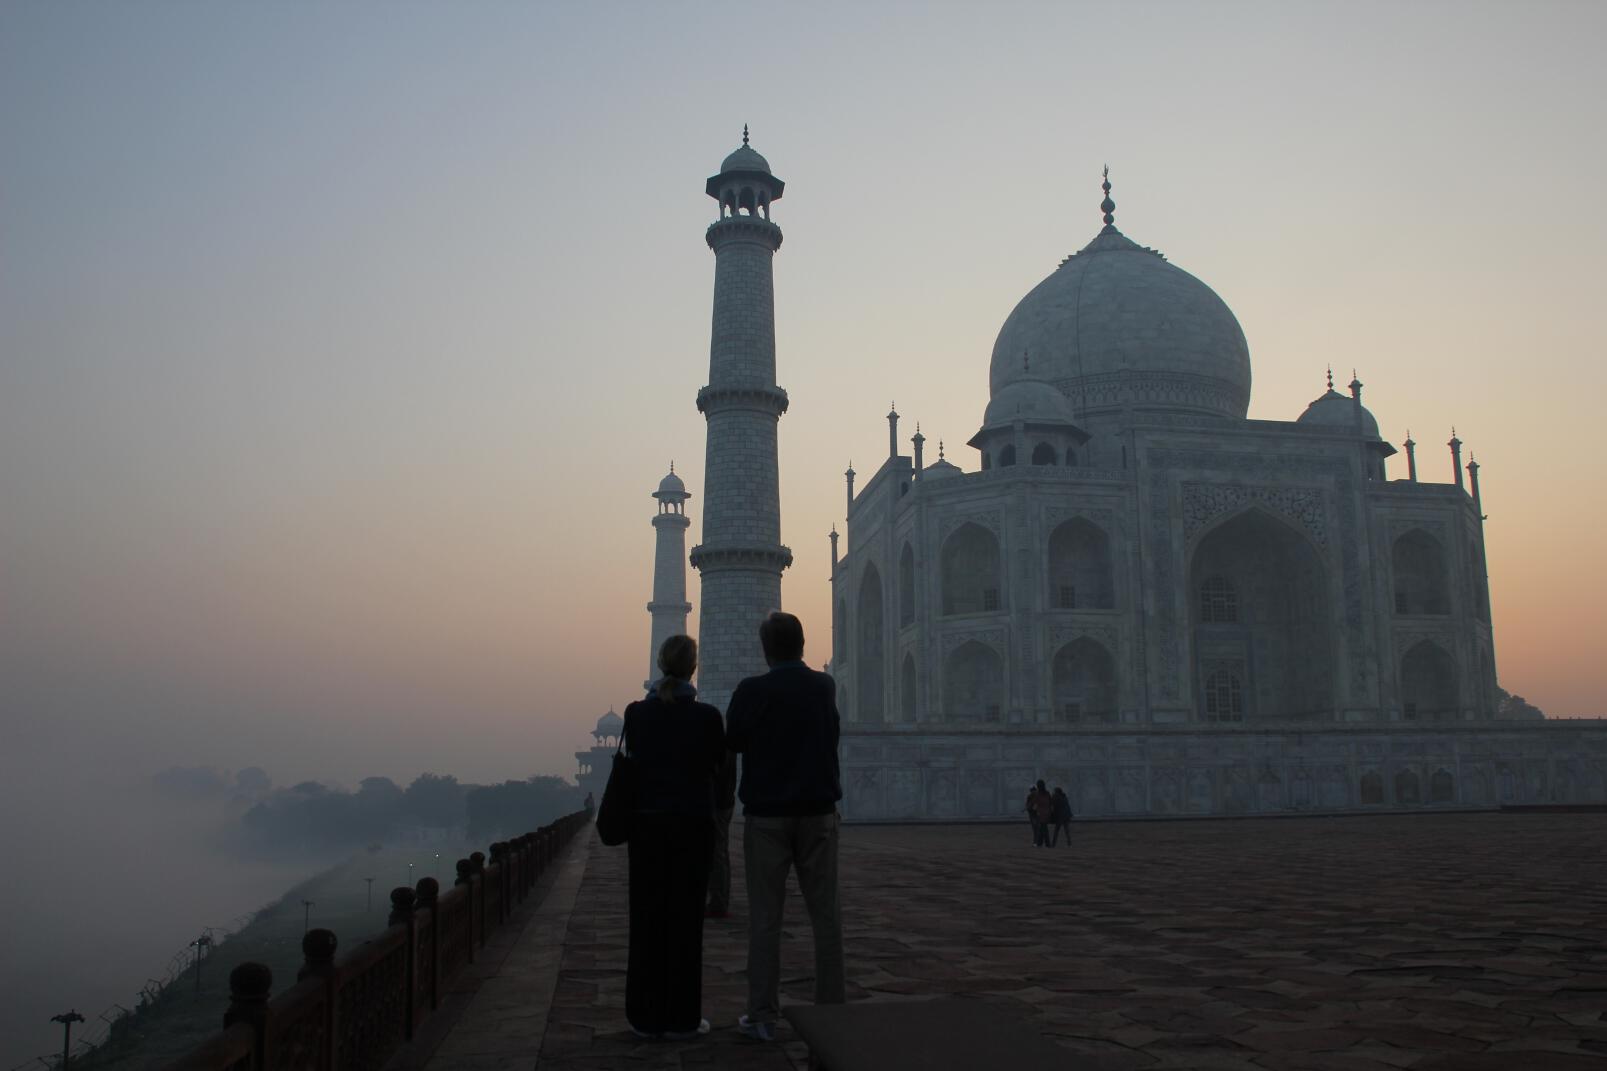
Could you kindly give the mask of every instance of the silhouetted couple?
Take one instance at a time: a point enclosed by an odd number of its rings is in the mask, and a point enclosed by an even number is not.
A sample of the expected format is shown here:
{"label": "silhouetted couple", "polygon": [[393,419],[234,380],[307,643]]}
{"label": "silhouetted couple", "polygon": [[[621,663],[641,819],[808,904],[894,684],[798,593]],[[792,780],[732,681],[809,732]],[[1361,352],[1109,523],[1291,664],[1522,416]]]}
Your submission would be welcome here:
{"label": "silhouetted couple", "polygon": [[[743,844],[749,912],[748,1007],[736,1026],[747,1037],[768,1042],[779,1014],[780,938],[788,872],[795,867],[815,938],[816,1003],[842,1003],[846,996],[838,881],[839,720],[832,678],[803,664],[803,626],[794,615],[776,612],[758,630],[769,672],[743,680],[732,695],[724,726],[717,708],[697,701],[690,680],[696,668],[696,642],[684,634],[667,638],[657,657],[663,676],[646,699],[629,705],[624,715],[624,746],[637,768],[637,793],[629,839],[630,930],[625,1013],[632,1032],[646,1038],[685,1041],[711,1029],[701,1007],[702,934],[706,893],[719,897],[718,880],[711,888],[711,867],[722,828],[715,819],[740,796],[745,817]],[[707,913],[722,918],[727,905],[711,899]],[[740,787],[734,775],[737,754],[742,755]]]}
{"label": "silhouetted couple", "polygon": [[1062,788],[1058,786],[1051,792],[1041,778],[1028,791],[1025,808],[1032,827],[1033,843],[1035,847],[1052,847],[1056,845],[1063,830],[1070,847],[1070,823],[1072,816],[1070,801]]}

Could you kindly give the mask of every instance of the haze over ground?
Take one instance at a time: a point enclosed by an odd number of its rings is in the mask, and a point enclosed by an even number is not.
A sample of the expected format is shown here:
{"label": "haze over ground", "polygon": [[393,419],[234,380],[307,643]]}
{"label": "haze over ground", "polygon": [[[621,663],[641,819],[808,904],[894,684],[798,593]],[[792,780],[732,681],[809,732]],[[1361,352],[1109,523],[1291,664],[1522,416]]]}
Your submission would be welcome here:
{"label": "haze over ground", "polygon": [[871,473],[885,452],[888,400],[968,469],[994,335],[1018,298],[1098,229],[1099,167],[1111,164],[1118,226],[1217,289],[1245,327],[1255,371],[1251,416],[1289,419],[1354,365],[1387,438],[1416,437],[1423,478],[1449,480],[1452,424],[1482,464],[1500,683],[1557,714],[1607,711],[1596,640],[1607,628],[1607,567],[1595,551],[1605,513],[1596,418],[1603,392],[1601,126],[1607,79],[1596,53],[1607,11],[1588,5],[861,6],[13,4],[0,9],[0,646],[6,766],[45,772],[39,796],[8,815],[48,802],[52,769],[146,773],[171,764],[265,765],[279,781],[445,772],[477,781],[573,771],[572,753],[597,715],[634,697],[646,670],[653,488],[673,457],[689,488],[697,541],[704,427],[692,401],[706,374],[713,261],[701,237],[716,208],[701,190],[746,123],[788,189],[774,212],[787,237],[776,261],[779,378],[793,402],[781,425],[785,602],[804,617],[817,665],[829,647],[826,531],[842,515],[842,469]]}

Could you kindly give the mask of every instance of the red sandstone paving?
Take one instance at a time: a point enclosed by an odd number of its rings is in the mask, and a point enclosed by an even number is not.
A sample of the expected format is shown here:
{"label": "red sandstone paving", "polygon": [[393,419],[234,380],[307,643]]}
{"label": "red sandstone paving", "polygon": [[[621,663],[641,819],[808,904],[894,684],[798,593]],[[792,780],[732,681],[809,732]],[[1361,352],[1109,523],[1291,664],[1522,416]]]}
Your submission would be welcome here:
{"label": "red sandstone paving", "polygon": [[[1607,814],[1463,814],[1080,825],[1072,849],[1032,849],[1027,826],[846,827],[841,858],[850,1000],[889,1000],[960,994],[1009,1005],[1068,1051],[1068,1067],[1114,1071],[1145,1068],[1310,1069],[1314,1071],[1607,1069]],[[745,1001],[745,917],[738,828],[733,835],[736,888],[733,919],[706,924],[704,1005],[715,1031],[694,1044],[643,1044],[629,1034],[622,1014],[626,941],[625,851],[594,845],[569,931],[540,1062],[542,1068],[804,1068],[807,1052],[783,1024],[780,1044],[745,1043],[731,1029]],[[783,1000],[807,1003],[812,991],[812,948],[807,920],[794,886],[783,930]]]}

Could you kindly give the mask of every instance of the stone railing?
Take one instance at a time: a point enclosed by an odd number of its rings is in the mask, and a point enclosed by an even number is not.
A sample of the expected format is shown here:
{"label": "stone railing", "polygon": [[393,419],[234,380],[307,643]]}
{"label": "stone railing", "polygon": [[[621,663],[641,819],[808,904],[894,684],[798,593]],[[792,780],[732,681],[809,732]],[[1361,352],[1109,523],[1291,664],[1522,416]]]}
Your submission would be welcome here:
{"label": "stone railing", "polygon": [[311,929],[302,941],[305,960],[294,985],[271,997],[272,975],[267,965],[242,962],[229,974],[230,1001],[222,1031],[169,1067],[169,1071],[265,1071],[282,1068],[345,1071],[382,1068],[396,1049],[414,1036],[421,1023],[438,1008],[452,978],[476,959],[491,930],[508,920],[576,832],[588,824],[591,814],[582,810],[513,840],[493,843],[489,863],[480,851],[458,862],[455,886],[442,895],[434,878],[424,877],[415,888],[401,887],[392,890],[389,926],[383,933],[336,958],[337,936],[327,929]]}

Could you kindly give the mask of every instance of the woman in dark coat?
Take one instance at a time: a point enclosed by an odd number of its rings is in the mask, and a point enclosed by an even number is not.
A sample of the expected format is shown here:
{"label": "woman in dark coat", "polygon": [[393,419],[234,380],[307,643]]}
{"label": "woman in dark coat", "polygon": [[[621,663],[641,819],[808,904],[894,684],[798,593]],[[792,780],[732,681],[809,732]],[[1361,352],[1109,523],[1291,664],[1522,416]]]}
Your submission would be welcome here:
{"label": "woman in dark coat", "polygon": [[626,988],[626,1016],[631,1029],[642,1037],[682,1041],[710,1030],[701,1013],[701,970],[704,897],[708,886],[713,840],[715,778],[725,755],[723,720],[717,708],[697,701],[690,680],[696,667],[696,642],[687,635],[674,635],[664,641],[657,660],[663,675],[647,698],[629,705],[624,714],[624,747],[636,764],[636,791],[629,840],[629,949]]}

